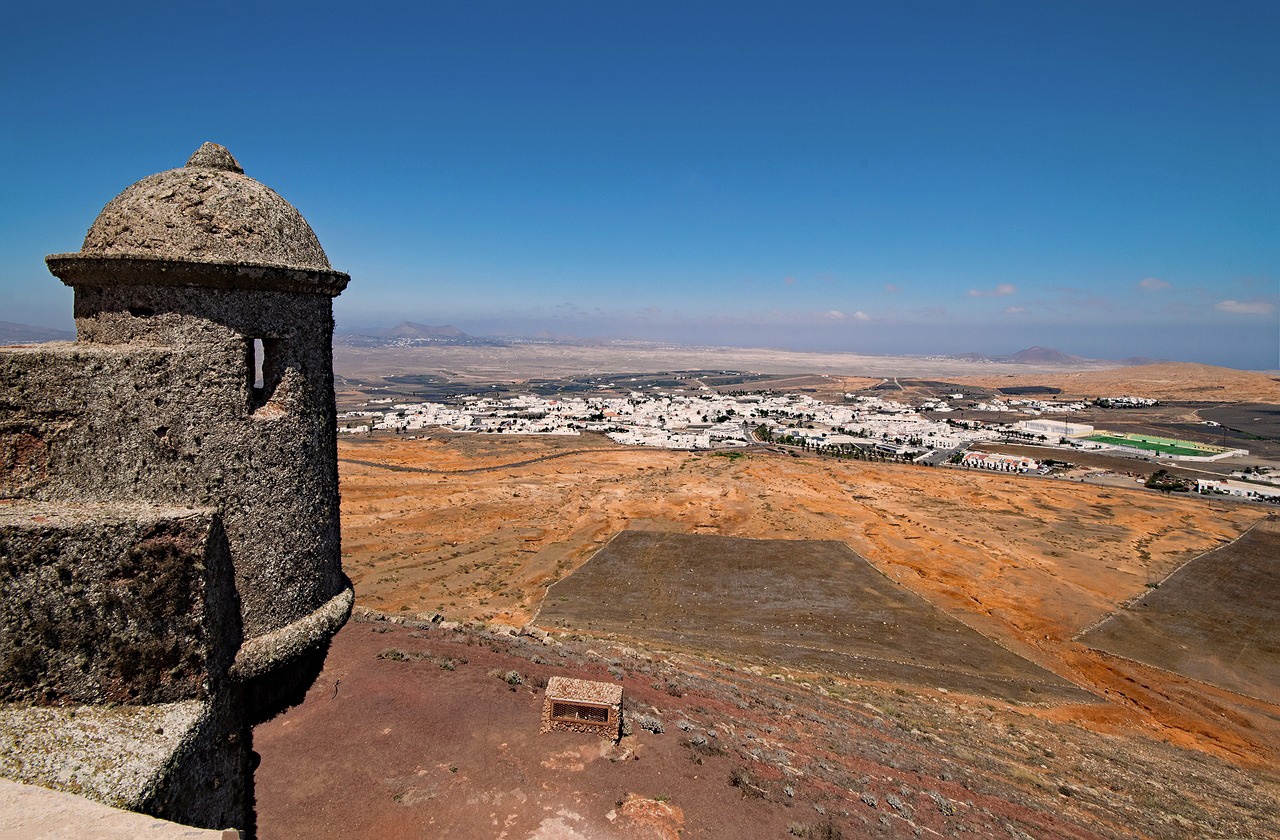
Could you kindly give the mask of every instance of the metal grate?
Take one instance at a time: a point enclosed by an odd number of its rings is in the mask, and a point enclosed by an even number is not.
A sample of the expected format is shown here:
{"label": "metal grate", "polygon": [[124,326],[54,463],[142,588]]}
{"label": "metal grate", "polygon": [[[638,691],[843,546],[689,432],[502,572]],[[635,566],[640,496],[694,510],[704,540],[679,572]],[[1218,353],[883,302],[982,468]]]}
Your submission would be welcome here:
{"label": "metal grate", "polygon": [[555,720],[564,721],[603,724],[608,723],[609,709],[605,707],[578,703],[555,701],[552,705],[551,717]]}

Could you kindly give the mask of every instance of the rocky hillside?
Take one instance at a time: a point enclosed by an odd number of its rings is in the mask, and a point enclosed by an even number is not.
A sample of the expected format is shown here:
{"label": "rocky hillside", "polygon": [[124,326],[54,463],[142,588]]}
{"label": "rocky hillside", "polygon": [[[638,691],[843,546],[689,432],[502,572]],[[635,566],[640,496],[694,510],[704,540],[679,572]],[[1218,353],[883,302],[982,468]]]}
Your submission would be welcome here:
{"label": "rocky hillside", "polygon": [[[453,836],[518,838],[833,837],[993,836],[1022,838],[1280,836],[1280,787],[1274,774],[1240,769],[1217,759],[1139,735],[1090,733],[1072,723],[1072,707],[1017,706],[950,693],[858,684],[756,666],[745,667],[582,638],[512,635],[511,630],[403,619],[367,612],[338,635],[324,672],[302,705],[258,729],[258,805],[261,836],[280,838]],[[537,734],[543,686],[555,674],[622,683],[625,691],[626,734],[616,746],[596,737],[564,733]]]}

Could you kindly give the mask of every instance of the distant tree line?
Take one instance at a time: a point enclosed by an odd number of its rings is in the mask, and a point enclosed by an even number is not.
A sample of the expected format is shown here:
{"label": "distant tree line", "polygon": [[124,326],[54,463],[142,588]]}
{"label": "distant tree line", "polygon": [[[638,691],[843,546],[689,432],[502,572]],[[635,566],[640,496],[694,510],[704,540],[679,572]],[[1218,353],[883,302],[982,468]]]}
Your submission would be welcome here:
{"label": "distant tree line", "polygon": [[[848,443],[834,444],[819,443],[803,436],[797,436],[786,433],[776,434],[767,424],[761,424],[754,429],[755,438],[762,442],[794,447],[804,451],[827,457],[880,462],[894,462],[905,463],[914,461],[915,454],[911,453],[900,454],[887,452],[873,447],[866,447]],[[908,445],[920,445],[918,437],[907,440]],[[893,438],[894,442],[900,444],[904,442],[902,438]]]}
{"label": "distant tree line", "polygon": [[1189,492],[1192,488],[1192,482],[1173,475],[1164,469],[1159,469],[1146,480],[1145,484],[1147,488],[1159,490],[1167,494],[1174,492]]}

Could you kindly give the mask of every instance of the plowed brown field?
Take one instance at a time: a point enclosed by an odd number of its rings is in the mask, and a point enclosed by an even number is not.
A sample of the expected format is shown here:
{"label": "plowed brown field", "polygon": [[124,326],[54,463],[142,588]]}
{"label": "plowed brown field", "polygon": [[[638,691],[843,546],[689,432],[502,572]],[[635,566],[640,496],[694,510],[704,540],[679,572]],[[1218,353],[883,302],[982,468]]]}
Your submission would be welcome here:
{"label": "plowed brown field", "polygon": [[1260,523],[1235,542],[1188,562],[1160,585],[1080,638],[1091,646],[1280,705],[1280,573],[1280,521],[1273,519]]}

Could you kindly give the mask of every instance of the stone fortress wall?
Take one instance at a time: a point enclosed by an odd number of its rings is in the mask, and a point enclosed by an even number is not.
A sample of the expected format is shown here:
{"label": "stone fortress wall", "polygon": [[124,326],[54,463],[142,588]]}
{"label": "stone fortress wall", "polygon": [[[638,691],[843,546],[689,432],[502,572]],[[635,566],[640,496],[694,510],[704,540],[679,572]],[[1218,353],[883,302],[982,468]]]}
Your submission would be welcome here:
{"label": "stone fortress wall", "polygon": [[76,342],[0,349],[0,748],[0,774],[200,827],[253,829],[251,727],[300,699],[321,667],[328,642],[350,613],[353,590],[341,570],[332,357],[332,301],[349,279],[331,268],[307,222],[284,199],[244,174],[226,149],[205,143],[184,167],[144,178],[106,205],[77,253],[48,257],[49,270],[75,290]]}

